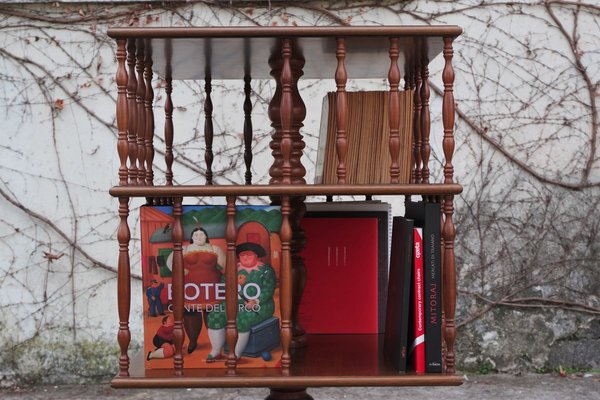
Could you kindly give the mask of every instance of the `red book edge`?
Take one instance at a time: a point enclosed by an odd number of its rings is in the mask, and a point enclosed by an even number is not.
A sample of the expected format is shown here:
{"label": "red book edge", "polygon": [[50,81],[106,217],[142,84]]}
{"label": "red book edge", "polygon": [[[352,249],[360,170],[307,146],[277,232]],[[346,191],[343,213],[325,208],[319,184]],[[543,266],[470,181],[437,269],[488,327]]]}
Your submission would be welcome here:
{"label": "red book edge", "polygon": [[413,307],[414,323],[412,335],[414,339],[409,348],[409,353],[416,373],[425,373],[425,334],[424,307],[423,256],[423,249],[422,228],[414,228],[413,275]]}

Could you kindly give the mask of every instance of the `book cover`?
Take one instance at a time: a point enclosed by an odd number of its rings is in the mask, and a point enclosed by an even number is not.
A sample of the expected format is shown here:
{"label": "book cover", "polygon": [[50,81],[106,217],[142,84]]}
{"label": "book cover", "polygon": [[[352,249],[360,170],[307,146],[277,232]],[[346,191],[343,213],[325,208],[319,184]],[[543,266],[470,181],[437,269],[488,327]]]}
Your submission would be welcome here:
{"label": "book cover", "polygon": [[413,228],[414,241],[413,248],[413,283],[411,289],[411,300],[409,318],[409,326],[412,331],[409,337],[409,364],[411,369],[418,373],[425,373],[425,336],[424,295],[423,272],[423,241],[421,228]]}
{"label": "book cover", "polygon": [[410,202],[406,204],[406,216],[415,220],[415,225],[423,228],[423,254],[424,276],[425,324],[425,372],[442,372],[442,334],[441,330],[442,316],[441,309],[442,305],[441,288],[441,254],[440,205],[436,203],[422,202]]}
{"label": "book cover", "polygon": [[384,338],[384,355],[398,371],[402,372],[406,371],[408,335],[409,331],[408,321],[413,255],[413,221],[402,217],[394,217],[393,222],[392,247],[389,276]]}
{"label": "book cover", "polygon": [[[278,279],[281,262],[281,243],[279,235],[281,224],[281,215],[279,207],[261,206],[237,206],[235,222],[237,232],[236,247],[236,263],[238,271],[238,309],[236,322],[239,334],[235,352],[242,355],[238,362],[238,367],[274,367],[279,365],[281,353],[280,340],[280,320]],[[224,269],[226,265],[226,246],[225,233],[227,219],[225,206],[184,206],[181,219],[184,232],[183,250],[184,284],[184,324],[185,336],[182,352],[184,356],[184,368],[224,368],[226,350],[225,329],[226,323]],[[144,206],[140,210],[144,317],[144,348],[146,356],[145,368],[149,369],[172,368],[173,344],[173,322],[171,269],[173,254],[172,235],[173,223],[172,206]]]}
{"label": "book cover", "polygon": [[366,334],[379,333],[377,309],[378,305],[378,223],[377,218],[333,217],[306,217],[300,222],[306,236],[306,245],[302,252],[306,267],[306,283],[299,309],[299,321],[307,333],[322,334],[344,333],[349,334]]}
{"label": "book cover", "polygon": [[306,203],[306,212],[305,217],[320,218],[377,218],[377,263],[378,285],[377,289],[378,295],[377,309],[378,319],[378,329],[379,333],[383,333],[385,324],[385,311],[387,296],[387,287],[392,231],[392,215],[391,204],[379,201],[345,201],[341,202],[312,202]]}

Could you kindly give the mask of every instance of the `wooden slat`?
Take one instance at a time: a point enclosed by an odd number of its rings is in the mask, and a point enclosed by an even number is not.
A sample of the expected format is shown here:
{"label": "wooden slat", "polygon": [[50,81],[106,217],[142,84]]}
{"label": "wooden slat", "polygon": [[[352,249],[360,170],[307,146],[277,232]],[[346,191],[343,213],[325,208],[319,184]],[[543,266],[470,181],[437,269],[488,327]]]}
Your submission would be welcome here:
{"label": "wooden slat", "polygon": [[236,321],[237,316],[238,298],[237,264],[236,261],[236,241],[237,233],[235,225],[236,205],[235,207],[236,196],[227,196],[227,205],[226,209],[227,221],[226,231],[227,253],[225,273],[226,285],[225,284],[226,296],[226,312],[227,316],[226,333],[226,338],[229,351],[226,364],[229,375],[235,375],[236,371],[236,360],[238,355],[234,353],[238,339],[238,333]]}
{"label": "wooden slat", "polygon": [[335,75],[336,87],[337,87],[336,96],[336,106],[335,113],[337,126],[336,137],[336,150],[338,159],[337,176],[337,180],[338,184],[346,184],[347,171],[346,166],[346,159],[348,148],[346,127],[347,129],[348,111],[348,103],[346,91],[347,73],[345,66],[346,50],[344,38],[337,38],[337,50],[336,55],[338,63]]}
{"label": "wooden slat", "polygon": [[182,197],[175,197],[173,200],[173,219],[174,217],[172,236],[173,247],[172,282],[172,293],[174,325],[173,340],[175,348],[175,352],[173,357],[174,367],[174,374],[177,376],[183,376],[183,357],[182,348],[185,335],[183,321],[184,295],[184,282],[183,259],[182,245],[183,239],[183,228],[181,219],[182,215]]}
{"label": "wooden slat", "polygon": [[[455,373],[455,356],[454,347],[456,335],[455,319],[456,299],[456,273],[454,247],[455,231],[453,220],[453,195],[446,195],[443,207],[445,218],[442,230],[442,235],[444,242],[443,265],[443,277],[445,321],[444,338],[446,345],[445,360],[447,373]],[[453,168],[452,161],[455,145],[453,131],[454,127],[455,111],[453,91],[454,71],[452,66],[453,50],[452,45],[453,39],[447,36],[444,40],[444,53],[445,65],[442,75],[444,86],[444,93],[442,109],[442,117],[444,130],[443,149],[445,157],[444,172],[444,184],[453,184]]]}
{"label": "wooden slat", "polygon": [[121,197],[119,200],[119,215],[120,221],[117,233],[117,238],[119,245],[118,270],[117,282],[118,290],[118,302],[119,328],[117,337],[120,349],[119,366],[119,376],[129,376],[129,364],[128,349],[131,338],[131,334],[129,328],[129,323],[131,290],[130,267],[129,250],[130,232],[127,220],[129,214],[128,197]]}
{"label": "wooden slat", "polygon": [[282,158],[282,184],[291,184],[291,164],[290,160],[292,148],[291,130],[293,105],[292,98],[292,77],[291,62],[292,48],[290,39],[282,39],[282,53],[283,65],[281,75],[281,79],[282,91],[280,109],[282,136],[280,145]]}
{"label": "wooden slat", "polygon": [[251,170],[252,160],[252,147],[253,131],[251,114],[252,110],[251,93],[251,78],[249,74],[244,77],[244,90],[245,98],[243,106],[244,112],[244,126],[243,130],[244,136],[244,159],[246,168],[245,177],[245,183],[249,186],[252,182],[252,174]]}
{"label": "wooden slat", "polygon": [[137,120],[137,156],[138,160],[137,169],[137,180],[138,184],[143,185],[145,182],[146,173],[145,162],[146,149],[145,144],[146,117],[145,102],[146,91],[144,82],[145,58],[145,50],[144,39],[137,39],[136,47],[137,53],[137,62],[136,66],[137,76],[136,106]]}
{"label": "wooden slat", "polygon": [[462,192],[462,186],[458,184],[419,184],[415,185],[405,184],[392,185],[386,184],[384,185],[258,185],[194,186],[190,185],[139,187],[124,187],[118,186],[111,188],[110,193],[114,197],[124,196],[135,197],[158,196],[226,196],[230,195],[243,196],[278,196],[285,195],[298,196],[331,195],[427,195],[458,194]]}
{"label": "wooden slat", "polygon": [[129,166],[129,184],[134,185],[138,184],[137,163],[137,107],[136,103],[137,83],[135,68],[136,62],[136,39],[128,39],[127,44],[127,64],[129,69],[128,73],[127,96],[128,111],[129,115],[128,122],[128,144]]}
{"label": "wooden slat", "polygon": [[399,174],[400,170],[399,165],[400,137],[399,138],[400,116],[400,97],[399,93],[400,71],[398,65],[398,58],[399,54],[398,45],[398,38],[392,37],[390,40],[390,47],[389,51],[390,65],[388,76],[389,86],[390,84],[388,108],[390,134],[389,143],[389,151],[391,159],[390,172],[390,183],[399,183]]}
{"label": "wooden slat", "polygon": [[291,275],[291,249],[292,231],[290,221],[290,198],[284,195],[281,199],[281,205],[282,223],[280,232],[281,242],[281,258],[280,285],[281,332],[281,340],[282,348],[281,363],[282,373],[289,374],[289,369],[291,365],[290,346],[292,338],[292,331],[291,314],[292,310]]}
{"label": "wooden slat", "polygon": [[137,37],[156,38],[187,38],[230,37],[235,38],[258,37],[310,37],[367,36],[458,36],[463,32],[461,27],[453,25],[425,26],[426,25],[404,26],[363,26],[341,27],[221,27],[177,27],[155,28],[108,28],[108,36],[115,38]]}
{"label": "wooden slat", "polygon": [[213,185],[213,175],[212,166],[214,157],[213,152],[213,122],[212,118],[213,106],[211,95],[212,90],[211,81],[211,76],[207,75],[205,78],[205,99],[204,106],[205,120],[204,125],[205,147],[205,157],[206,169],[205,176],[207,185]]}
{"label": "wooden slat", "polygon": [[145,131],[145,185],[148,186],[152,186],[154,179],[153,165],[154,155],[153,139],[154,135],[154,115],[153,110],[154,92],[152,86],[153,75],[152,70],[153,63],[152,56],[152,52],[149,39],[144,41],[145,49],[145,68],[144,72],[145,86],[145,99],[144,103],[146,116],[145,117],[146,122]]}
{"label": "wooden slat", "polygon": [[430,92],[428,82],[429,71],[428,70],[428,60],[424,50],[423,52],[421,62],[421,91],[420,96],[421,102],[420,125],[421,147],[422,168],[421,173],[421,179],[420,183],[429,183],[429,161],[431,150],[429,136],[430,138],[430,117],[429,102]]}
{"label": "wooden slat", "polygon": [[126,48],[126,40],[122,39],[117,40],[117,50],[116,55],[118,66],[116,76],[116,82],[118,90],[116,107],[117,127],[118,132],[117,149],[120,162],[119,173],[119,185],[124,186],[128,185],[128,168],[127,164],[128,150],[128,138],[127,134],[128,124],[128,114],[127,93],[128,75],[125,66]]}

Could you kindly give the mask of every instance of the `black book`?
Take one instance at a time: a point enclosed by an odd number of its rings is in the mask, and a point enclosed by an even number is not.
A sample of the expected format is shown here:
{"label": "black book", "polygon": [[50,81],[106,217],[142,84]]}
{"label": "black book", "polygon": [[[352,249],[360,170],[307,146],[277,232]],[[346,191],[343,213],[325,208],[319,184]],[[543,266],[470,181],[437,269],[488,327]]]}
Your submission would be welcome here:
{"label": "black book", "polygon": [[393,217],[392,246],[389,275],[384,340],[384,355],[398,371],[402,372],[406,371],[408,332],[409,328],[408,323],[410,292],[412,272],[413,244],[413,221],[402,217]]}
{"label": "black book", "polygon": [[425,322],[425,372],[442,372],[442,334],[441,330],[442,320],[441,275],[441,246],[440,205],[436,203],[422,202],[407,202],[406,207],[406,217],[413,219],[416,226],[423,228],[423,255],[424,277]]}

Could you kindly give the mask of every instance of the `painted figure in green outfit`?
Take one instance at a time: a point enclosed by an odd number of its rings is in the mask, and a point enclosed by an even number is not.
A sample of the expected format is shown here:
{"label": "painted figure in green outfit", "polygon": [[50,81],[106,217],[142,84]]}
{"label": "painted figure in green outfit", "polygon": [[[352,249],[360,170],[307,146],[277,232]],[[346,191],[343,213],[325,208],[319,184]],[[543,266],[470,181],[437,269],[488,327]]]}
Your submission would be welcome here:
{"label": "painted figure in green outfit", "polygon": [[[246,242],[236,246],[236,254],[240,260],[237,265],[238,287],[238,307],[236,321],[238,332],[238,339],[235,349],[235,354],[239,357],[243,352],[248,342],[251,327],[263,322],[274,314],[275,308],[273,297],[276,285],[276,277],[274,269],[269,265],[259,260],[266,255],[265,250],[258,243]],[[212,347],[206,361],[211,362],[224,359],[221,353],[225,342],[225,327],[227,323],[227,316],[225,311],[213,311],[208,316],[207,326],[209,339]],[[225,306],[220,308],[224,310]]]}

